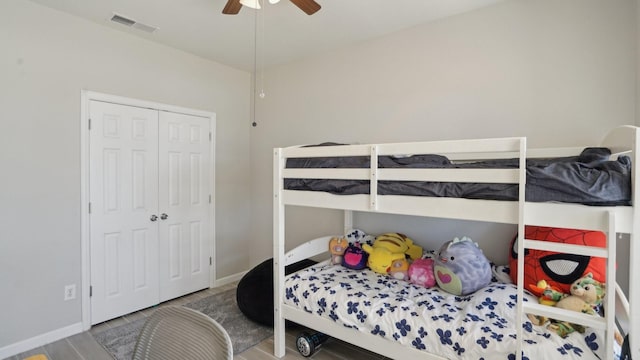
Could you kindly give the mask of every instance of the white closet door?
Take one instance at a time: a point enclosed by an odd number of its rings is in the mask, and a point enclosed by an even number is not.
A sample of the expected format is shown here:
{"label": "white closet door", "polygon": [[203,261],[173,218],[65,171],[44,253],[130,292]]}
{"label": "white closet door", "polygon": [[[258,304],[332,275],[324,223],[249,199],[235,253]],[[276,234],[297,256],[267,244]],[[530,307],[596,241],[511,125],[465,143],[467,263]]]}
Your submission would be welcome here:
{"label": "white closet door", "polygon": [[209,133],[210,129],[209,119],[195,116],[160,111],[159,132],[159,211],[161,220],[159,222],[160,266],[159,272],[160,280],[160,300],[164,301],[188,293],[209,287],[210,236],[209,211],[209,197],[211,184],[209,183],[210,143]]}
{"label": "white closet door", "polygon": [[158,150],[158,111],[91,100],[89,105],[92,124],[90,134],[90,190],[91,212],[90,216],[91,280],[92,289],[91,304],[91,323],[95,324],[158,303],[158,220],[153,221],[152,217],[158,214],[158,176],[157,172]]}

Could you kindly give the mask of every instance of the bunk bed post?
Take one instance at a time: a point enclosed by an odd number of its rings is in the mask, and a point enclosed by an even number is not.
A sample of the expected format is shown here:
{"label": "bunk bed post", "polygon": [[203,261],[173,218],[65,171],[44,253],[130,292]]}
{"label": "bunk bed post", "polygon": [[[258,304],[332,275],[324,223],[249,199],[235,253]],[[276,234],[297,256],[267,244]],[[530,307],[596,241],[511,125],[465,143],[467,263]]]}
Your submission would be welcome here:
{"label": "bunk bed post", "polygon": [[344,210],[343,233],[343,234],[347,235],[349,231],[353,230],[353,211],[349,210]]}
{"label": "bunk bed post", "polygon": [[274,260],[273,264],[274,282],[274,356],[280,358],[285,355],[285,321],[282,315],[282,310],[284,279],[284,273],[285,259],[284,255],[285,243],[285,230],[284,225],[285,217],[284,204],[282,200],[282,191],[283,187],[282,170],[284,168],[282,152],[281,148],[274,149],[273,185],[274,189],[273,210],[274,223],[273,230],[273,254]]}
{"label": "bunk bed post", "polygon": [[524,331],[523,327],[524,317],[524,311],[523,307],[524,297],[524,258],[523,254],[525,253],[524,246],[524,240],[525,228],[524,219],[526,187],[526,138],[520,138],[519,157],[519,174],[518,213],[518,222],[517,227],[518,235],[518,257],[517,262],[518,266],[517,277],[518,287],[517,285],[516,327],[517,344],[516,351],[516,360],[522,360],[522,350]]}
{"label": "bunk bed post", "polygon": [[640,148],[640,141],[638,128],[633,126],[632,161],[633,170],[631,176],[632,191],[633,219],[632,232],[630,235],[630,246],[629,279],[629,297],[630,301],[629,308],[629,334],[631,357],[634,359],[640,359],[640,284],[636,281],[632,281],[633,276],[640,273],[640,236],[640,211],[636,209],[640,204],[640,189],[636,188],[635,183],[640,177],[640,156],[637,155]]}
{"label": "bunk bed post", "polygon": [[378,209],[378,155],[378,146],[375,145],[370,148],[371,153],[370,154],[370,210],[374,211]]}
{"label": "bunk bed post", "polygon": [[613,349],[615,326],[615,299],[616,287],[609,284],[616,284],[616,246],[617,234],[615,224],[615,213],[611,211],[607,211],[609,228],[607,234],[607,238],[606,242],[608,255],[606,262],[606,280],[605,309],[604,307],[606,324],[605,339],[606,359],[608,360],[613,359],[614,354]]}
{"label": "bunk bed post", "polygon": [[630,234],[629,255],[629,266],[628,273],[629,285],[627,297],[628,301],[628,333],[630,349],[630,354],[633,359],[640,359],[640,283],[632,281],[633,277],[640,272],[640,236],[640,211],[636,209],[640,202],[640,190],[636,187],[635,183],[640,177],[640,156],[637,155],[640,148],[640,135],[638,126],[625,125],[617,128],[609,132],[601,143],[601,146],[610,148],[613,153],[624,152],[631,149],[630,155],[632,166],[631,179],[632,222]]}

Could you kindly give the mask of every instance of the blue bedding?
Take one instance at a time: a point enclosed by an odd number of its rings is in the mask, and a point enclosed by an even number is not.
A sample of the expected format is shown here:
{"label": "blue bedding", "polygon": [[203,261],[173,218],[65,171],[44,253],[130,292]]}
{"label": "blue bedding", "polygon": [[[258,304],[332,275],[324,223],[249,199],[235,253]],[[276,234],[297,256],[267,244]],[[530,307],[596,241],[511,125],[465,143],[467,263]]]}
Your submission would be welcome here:
{"label": "blue bedding", "polygon": [[[388,340],[451,359],[483,359],[506,360],[513,359],[516,346],[515,334],[516,287],[508,281],[508,276],[494,279],[488,286],[468,296],[454,296],[435,287],[429,289],[367,270],[353,270],[337,265],[323,265],[319,264],[293,274],[285,279],[285,303],[357,331],[373,334]],[[540,326],[534,326],[527,320],[524,325],[524,359],[598,359],[604,347],[602,332],[587,329],[584,334],[574,332],[564,339]],[[526,294],[526,301],[537,301],[533,296]]]}

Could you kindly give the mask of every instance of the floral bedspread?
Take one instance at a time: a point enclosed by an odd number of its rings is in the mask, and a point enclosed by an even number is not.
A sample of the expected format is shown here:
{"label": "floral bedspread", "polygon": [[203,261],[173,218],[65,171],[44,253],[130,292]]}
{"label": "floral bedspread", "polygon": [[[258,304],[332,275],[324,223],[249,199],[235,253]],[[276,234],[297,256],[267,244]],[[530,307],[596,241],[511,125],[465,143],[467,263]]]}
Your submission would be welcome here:
{"label": "floral bedspread", "polygon": [[[516,285],[495,279],[491,284],[469,296],[456,296],[445,292],[436,287],[429,289],[375,273],[369,270],[353,270],[337,265],[318,265],[287,276],[285,284],[285,303],[326,318],[348,327],[451,359],[514,359],[516,346]],[[603,332],[588,329],[584,334],[573,333],[564,339],[540,326],[534,326],[527,320],[524,327],[523,359],[533,360],[544,359],[596,359],[601,358],[604,345]],[[525,301],[537,301],[533,296],[526,295]]]}

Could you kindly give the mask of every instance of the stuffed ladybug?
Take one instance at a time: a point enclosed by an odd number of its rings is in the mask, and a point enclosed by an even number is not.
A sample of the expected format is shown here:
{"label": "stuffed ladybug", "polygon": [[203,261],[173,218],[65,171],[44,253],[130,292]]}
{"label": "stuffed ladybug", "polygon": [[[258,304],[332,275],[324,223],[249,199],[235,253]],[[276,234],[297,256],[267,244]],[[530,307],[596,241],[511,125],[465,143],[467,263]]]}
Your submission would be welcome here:
{"label": "stuffed ladybug", "polygon": [[[570,286],[573,282],[591,272],[595,280],[604,283],[606,279],[606,259],[602,258],[532,249],[525,249],[524,260],[524,286],[538,296],[536,284],[543,279],[549,286],[564,293],[570,293]],[[541,240],[561,243],[583,245],[598,247],[606,247],[606,236],[603,232],[571,229],[531,226],[525,226],[525,238],[532,240]],[[519,255],[517,251],[517,235],[511,243],[511,247],[509,259],[510,275],[513,282],[517,284],[517,260]]]}

